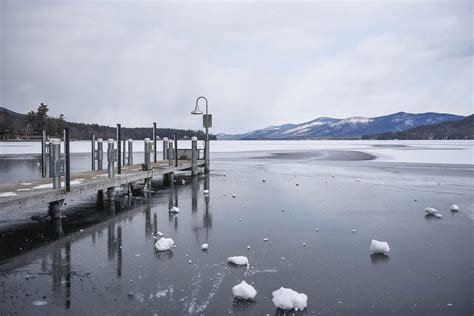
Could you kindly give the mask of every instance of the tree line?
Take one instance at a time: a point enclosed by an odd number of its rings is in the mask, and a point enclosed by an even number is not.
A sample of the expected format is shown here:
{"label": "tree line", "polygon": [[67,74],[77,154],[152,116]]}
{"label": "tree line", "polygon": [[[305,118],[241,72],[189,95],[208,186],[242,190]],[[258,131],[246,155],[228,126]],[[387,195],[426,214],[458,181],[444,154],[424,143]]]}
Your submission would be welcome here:
{"label": "tree line", "polygon": [[[65,117],[62,113],[57,117],[49,116],[49,110],[48,105],[41,103],[35,111],[30,111],[26,115],[17,113],[0,107],[0,132],[2,140],[22,140],[37,139],[41,137],[42,130],[46,130],[48,137],[62,137],[64,128],[68,127],[71,140],[89,140],[93,134],[98,138],[108,139],[109,138],[116,138],[116,128],[102,125],[70,122],[67,122]],[[199,139],[205,139],[205,133],[200,130],[196,131],[191,129],[157,128],[157,136],[161,138],[166,137],[172,139],[175,133],[178,139],[186,139],[195,136]],[[122,139],[127,139],[129,138],[138,140],[152,137],[153,127],[145,128],[143,127],[135,128],[122,127],[121,134]],[[210,134],[209,138],[215,140],[215,135]]]}

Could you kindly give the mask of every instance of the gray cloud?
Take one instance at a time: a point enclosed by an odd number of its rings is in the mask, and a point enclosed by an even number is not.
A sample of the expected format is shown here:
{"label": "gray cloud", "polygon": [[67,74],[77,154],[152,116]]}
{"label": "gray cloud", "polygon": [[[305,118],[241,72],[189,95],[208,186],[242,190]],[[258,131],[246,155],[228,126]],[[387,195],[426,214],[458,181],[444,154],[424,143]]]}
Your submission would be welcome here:
{"label": "gray cloud", "polygon": [[236,3],[190,2],[29,2],[5,0],[1,2],[1,105],[24,113],[42,102],[49,104],[54,114],[64,113],[69,120],[114,124],[119,122],[127,126],[148,126],[153,120],[166,127],[200,128],[200,119],[188,115],[197,96],[204,95],[210,99],[210,110],[214,115],[214,132],[240,132],[272,124],[304,121],[320,116],[346,117],[355,115],[374,116],[403,110],[414,112],[435,111],[468,114],[473,112],[473,63],[473,2],[335,2],[263,3],[245,2]]}

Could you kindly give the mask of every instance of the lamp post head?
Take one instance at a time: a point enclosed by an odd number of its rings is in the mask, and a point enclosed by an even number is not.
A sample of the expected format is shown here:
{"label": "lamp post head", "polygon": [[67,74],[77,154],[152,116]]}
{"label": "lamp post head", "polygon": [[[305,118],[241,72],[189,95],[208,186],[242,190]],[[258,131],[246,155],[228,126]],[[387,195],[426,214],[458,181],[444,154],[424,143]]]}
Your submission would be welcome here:
{"label": "lamp post head", "polygon": [[195,109],[190,113],[193,115],[201,115],[205,114],[199,109],[199,101],[200,99],[204,99],[206,103],[206,115],[207,113],[207,109],[208,103],[207,98],[201,96],[197,98],[196,101]]}
{"label": "lamp post head", "polygon": [[199,108],[197,104],[196,107],[191,113],[193,115],[202,115],[203,113]]}

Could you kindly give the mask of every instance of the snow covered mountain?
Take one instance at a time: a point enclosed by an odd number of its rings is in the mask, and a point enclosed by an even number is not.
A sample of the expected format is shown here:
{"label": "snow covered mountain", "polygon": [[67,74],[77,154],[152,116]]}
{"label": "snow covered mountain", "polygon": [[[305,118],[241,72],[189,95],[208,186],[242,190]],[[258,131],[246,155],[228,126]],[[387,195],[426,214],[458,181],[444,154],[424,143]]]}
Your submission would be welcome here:
{"label": "snow covered mountain", "polygon": [[423,125],[429,125],[443,122],[460,120],[465,117],[451,114],[437,113],[432,112],[416,114],[401,112],[389,115],[371,118],[361,117],[350,117],[345,119],[341,119],[322,117],[311,121],[298,124],[288,124],[277,126],[272,126],[242,134],[234,135],[218,134],[217,139],[235,139],[244,140],[267,139],[319,139],[342,138],[359,138],[363,135],[366,135],[397,131],[403,131],[415,127]]}

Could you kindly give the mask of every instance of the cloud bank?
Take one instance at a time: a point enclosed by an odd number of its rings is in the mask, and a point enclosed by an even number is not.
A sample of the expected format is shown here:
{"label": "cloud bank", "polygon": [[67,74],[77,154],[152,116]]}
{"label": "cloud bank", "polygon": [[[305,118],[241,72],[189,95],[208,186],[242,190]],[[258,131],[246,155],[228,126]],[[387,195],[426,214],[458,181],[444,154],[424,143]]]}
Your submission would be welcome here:
{"label": "cloud bank", "polygon": [[148,126],[155,120],[161,127],[200,128],[201,120],[189,114],[197,97],[204,94],[209,100],[209,108],[214,116],[213,132],[237,133],[269,125],[293,122],[298,123],[321,116],[344,117],[359,115],[374,116],[400,111],[417,112],[436,111],[468,115],[473,112],[473,6],[471,1],[421,2],[274,2],[89,2],[1,1],[1,50],[0,105],[21,112],[26,112],[42,102],[48,103],[54,114],[64,113],[69,120],[110,124],[121,123],[126,126]]}

